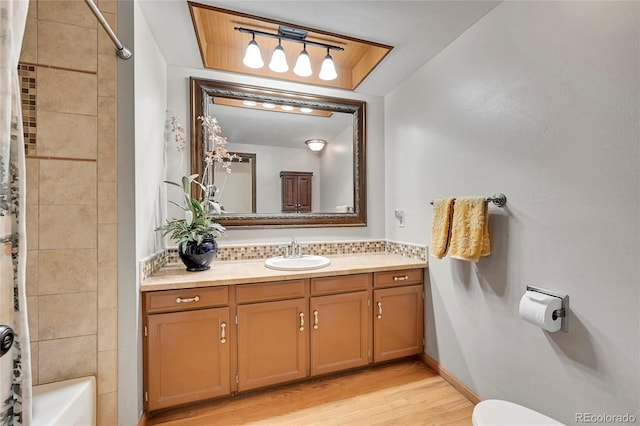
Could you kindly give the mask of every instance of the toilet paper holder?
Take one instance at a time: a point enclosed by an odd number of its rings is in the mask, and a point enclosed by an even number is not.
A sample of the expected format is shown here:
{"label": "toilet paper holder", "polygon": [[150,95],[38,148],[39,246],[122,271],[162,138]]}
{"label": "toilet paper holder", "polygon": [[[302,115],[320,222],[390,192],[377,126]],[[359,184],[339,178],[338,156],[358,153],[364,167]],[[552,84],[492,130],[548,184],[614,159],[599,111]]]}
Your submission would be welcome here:
{"label": "toilet paper holder", "polygon": [[568,332],[568,323],[569,301],[569,295],[562,294],[548,290],[533,286],[526,285],[526,291],[532,291],[541,293],[550,296],[556,297],[561,299],[561,308],[554,311],[553,314],[553,319],[561,318],[561,327],[559,331]]}

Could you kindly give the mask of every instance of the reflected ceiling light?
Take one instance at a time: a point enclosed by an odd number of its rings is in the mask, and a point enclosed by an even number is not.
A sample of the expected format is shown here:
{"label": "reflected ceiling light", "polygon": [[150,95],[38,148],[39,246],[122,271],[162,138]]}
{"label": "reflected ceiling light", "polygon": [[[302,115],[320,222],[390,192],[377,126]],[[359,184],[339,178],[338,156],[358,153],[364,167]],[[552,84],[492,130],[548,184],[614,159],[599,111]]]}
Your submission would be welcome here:
{"label": "reflected ceiling light", "polygon": [[315,152],[319,152],[320,151],[325,147],[326,143],[326,141],[321,139],[311,139],[306,141],[305,142],[305,143],[310,150]]}
{"label": "reflected ceiling light", "polygon": [[275,104],[271,103],[268,103],[266,102],[261,105],[265,108],[271,109],[275,108]]}
{"label": "reflected ceiling light", "polygon": [[257,105],[257,103],[255,101],[245,100],[244,99],[243,103],[245,106],[249,106],[252,107]]}
{"label": "reflected ceiling light", "polygon": [[[298,57],[295,65],[293,71],[296,75],[303,77],[311,76],[313,72],[311,66],[310,57],[306,49],[307,45],[320,47],[327,50],[327,54],[324,58],[320,72],[318,77],[323,80],[335,80],[337,77],[336,67],[332,57],[329,53],[330,50],[345,51],[342,47],[306,40],[307,35],[307,31],[283,26],[279,26],[278,30],[278,34],[274,34],[240,27],[233,28],[242,33],[248,33],[252,35],[252,39],[247,48],[243,62],[246,66],[255,69],[261,68],[264,64],[254,37],[258,35],[265,37],[278,39],[278,45],[274,50],[269,66],[272,71],[279,73],[286,73],[289,69],[284,50],[281,44],[281,40],[303,44],[303,48]],[[247,58],[254,58],[250,60]]]}
{"label": "reflected ceiling light", "polygon": [[301,107],[300,110],[301,112],[306,113],[312,113],[313,111],[313,109],[306,107]]}
{"label": "reflected ceiling light", "polygon": [[293,111],[294,109],[294,107],[290,105],[282,105],[281,108],[286,111]]}
{"label": "reflected ceiling light", "polygon": [[248,67],[254,69],[259,69],[264,66],[264,62],[262,58],[261,52],[257,43],[255,40],[255,35],[254,35],[248,46],[243,59],[243,64]]}
{"label": "reflected ceiling light", "polygon": [[281,45],[281,41],[280,39],[278,45],[274,50],[269,66],[272,71],[279,73],[283,73],[288,71],[289,67],[287,63],[286,56],[284,50]]}
{"label": "reflected ceiling light", "polygon": [[327,47],[327,54],[322,62],[321,69],[319,74],[319,78],[323,80],[333,80],[337,78],[337,74],[334,61],[329,52],[329,50]]}
{"label": "reflected ceiling light", "polygon": [[307,77],[312,75],[312,71],[310,59],[306,49],[306,44],[304,44],[303,49],[300,53],[297,60],[293,71],[297,75],[303,77]]}

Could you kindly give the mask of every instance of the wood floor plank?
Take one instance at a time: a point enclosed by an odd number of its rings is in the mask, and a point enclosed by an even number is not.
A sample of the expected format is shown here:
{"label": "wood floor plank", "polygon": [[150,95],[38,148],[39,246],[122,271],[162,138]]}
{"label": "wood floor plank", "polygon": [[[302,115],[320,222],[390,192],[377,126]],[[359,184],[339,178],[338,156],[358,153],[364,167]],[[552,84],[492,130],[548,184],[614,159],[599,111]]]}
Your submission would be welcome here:
{"label": "wood floor plank", "polygon": [[275,425],[337,425],[404,425],[449,426],[471,424],[472,403],[417,358],[311,380],[261,391],[252,392],[234,397],[167,411],[152,417],[146,423],[150,426]]}

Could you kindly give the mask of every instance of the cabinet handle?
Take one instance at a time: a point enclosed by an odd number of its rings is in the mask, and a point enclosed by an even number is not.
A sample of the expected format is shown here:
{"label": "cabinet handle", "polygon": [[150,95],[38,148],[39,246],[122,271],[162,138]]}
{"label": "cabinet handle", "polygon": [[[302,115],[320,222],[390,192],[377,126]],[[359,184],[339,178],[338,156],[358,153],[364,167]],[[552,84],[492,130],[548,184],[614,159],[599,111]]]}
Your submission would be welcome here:
{"label": "cabinet handle", "polygon": [[394,276],[393,280],[396,282],[399,281],[405,281],[409,279],[410,278],[406,275],[402,276]]}
{"label": "cabinet handle", "polygon": [[197,302],[200,300],[199,296],[195,295],[197,296],[190,298],[185,298],[177,297],[176,299],[176,303],[186,303]]}
{"label": "cabinet handle", "polygon": [[222,322],[224,323],[221,323],[221,340],[219,341],[223,344],[226,343],[226,323]]}
{"label": "cabinet handle", "polygon": [[316,329],[318,329],[318,310],[314,310],[313,315],[314,313],[314,324],[313,328]]}
{"label": "cabinet handle", "polygon": [[300,325],[299,329],[300,331],[304,331],[304,313],[300,312],[302,313],[299,313],[300,321]]}
{"label": "cabinet handle", "polygon": [[378,319],[382,319],[382,312],[383,314],[382,306],[382,302],[377,302],[378,310],[377,320]]}

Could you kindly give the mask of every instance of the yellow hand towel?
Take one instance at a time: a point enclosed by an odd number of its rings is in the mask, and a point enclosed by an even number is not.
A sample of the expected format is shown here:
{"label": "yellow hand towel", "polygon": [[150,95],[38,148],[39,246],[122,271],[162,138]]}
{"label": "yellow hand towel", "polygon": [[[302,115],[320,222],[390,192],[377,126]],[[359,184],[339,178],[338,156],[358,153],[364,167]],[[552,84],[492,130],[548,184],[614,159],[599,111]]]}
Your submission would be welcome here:
{"label": "yellow hand towel", "polygon": [[491,249],[488,228],[488,213],[487,204],[483,198],[478,198],[466,197],[464,198],[457,198],[455,202],[453,215],[450,248],[450,256],[453,258],[477,262],[480,256],[485,256],[490,254]]}
{"label": "yellow hand towel", "polygon": [[449,244],[451,225],[451,220],[453,209],[454,198],[447,198],[443,199],[438,199],[433,202],[433,212],[432,235],[431,253],[438,258],[443,258],[447,253]]}

